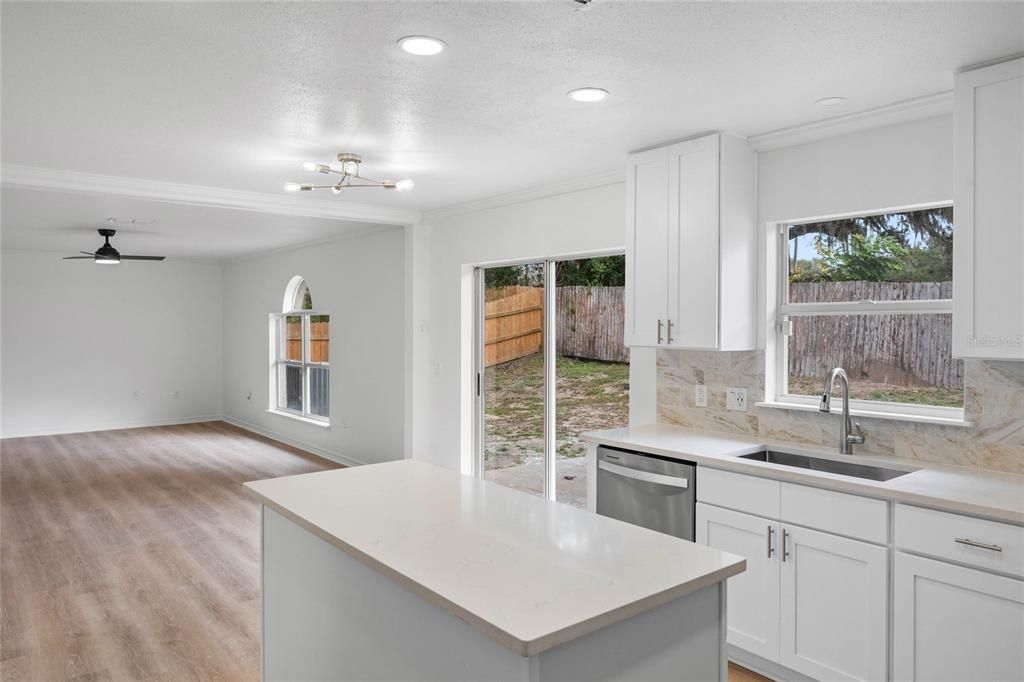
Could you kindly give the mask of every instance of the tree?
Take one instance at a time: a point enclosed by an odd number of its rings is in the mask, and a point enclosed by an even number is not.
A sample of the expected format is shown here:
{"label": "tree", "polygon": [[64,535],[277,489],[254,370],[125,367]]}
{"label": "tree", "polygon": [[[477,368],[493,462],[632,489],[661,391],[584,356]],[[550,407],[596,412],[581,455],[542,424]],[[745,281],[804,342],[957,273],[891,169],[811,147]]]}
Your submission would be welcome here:
{"label": "tree", "polygon": [[824,270],[828,273],[830,281],[884,281],[903,270],[903,260],[909,251],[892,237],[879,235],[866,236],[858,233],[851,233],[846,241],[840,243],[837,248],[827,249],[819,245],[819,253]]}

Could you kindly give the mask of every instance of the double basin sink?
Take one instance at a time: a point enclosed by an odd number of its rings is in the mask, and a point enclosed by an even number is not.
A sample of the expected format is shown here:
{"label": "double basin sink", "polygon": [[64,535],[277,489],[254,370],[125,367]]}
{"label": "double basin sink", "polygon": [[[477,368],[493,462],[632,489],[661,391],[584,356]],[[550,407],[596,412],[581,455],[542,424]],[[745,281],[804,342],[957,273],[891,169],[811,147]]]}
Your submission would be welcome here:
{"label": "double basin sink", "polygon": [[914,470],[902,470],[841,461],[782,451],[768,449],[757,452],[739,456],[739,458],[797,468],[830,473],[877,481],[887,481],[912,472]]}

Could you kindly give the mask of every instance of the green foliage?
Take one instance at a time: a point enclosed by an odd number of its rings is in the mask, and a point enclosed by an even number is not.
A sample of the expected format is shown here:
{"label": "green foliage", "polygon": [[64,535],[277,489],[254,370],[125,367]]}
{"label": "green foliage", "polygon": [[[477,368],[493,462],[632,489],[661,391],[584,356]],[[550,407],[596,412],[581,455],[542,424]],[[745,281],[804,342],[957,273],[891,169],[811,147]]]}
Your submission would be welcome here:
{"label": "green foliage", "polygon": [[903,260],[909,251],[892,237],[880,235],[867,236],[853,232],[846,241],[840,242],[837,248],[826,248],[820,240],[817,246],[823,270],[829,274],[830,281],[885,281],[903,270]]}
{"label": "green foliage", "polygon": [[[556,286],[585,286],[592,287],[615,286],[625,286],[625,257],[620,255],[561,261],[556,264]],[[510,286],[542,286],[544,268],[542,263],[485,268],[485,288],[498,288]]]}
{"label": "green foliage", "polygon": [[625,282],[625,256],[608,256],[566,261],[557,263],[556,282],[558,286],[586,286],[591,287],[624,286]]}

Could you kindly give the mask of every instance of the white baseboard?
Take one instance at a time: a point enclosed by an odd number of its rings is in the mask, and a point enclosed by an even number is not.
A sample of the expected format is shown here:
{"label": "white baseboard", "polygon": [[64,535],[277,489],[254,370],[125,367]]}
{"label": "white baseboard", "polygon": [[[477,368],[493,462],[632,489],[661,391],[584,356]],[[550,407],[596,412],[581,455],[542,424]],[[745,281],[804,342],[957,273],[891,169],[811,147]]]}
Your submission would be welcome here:
{"label": "white baseboard", "polygon": [[360,466],[368,463],[342,454],[291,438],[282,435],[238,418],[224,415],[220,420],[237,427],[320,457],[331,460],[346,466]]}
{"label": "white baseboard", "polygon": [[777,682],[814,682],[813,679],[764,658],[751,653],[733,645],[729,644],[727,647],[729,660],[745,668]]}
{"label": "white baseboard", "polygon": [[0,435],[0,439],[44,436],[139,428],[209,422],[222,420],[222,415],[208,415],[163,419],[135,421],[114,422],[66,427],[51,427],[24,431],[4,432]]}

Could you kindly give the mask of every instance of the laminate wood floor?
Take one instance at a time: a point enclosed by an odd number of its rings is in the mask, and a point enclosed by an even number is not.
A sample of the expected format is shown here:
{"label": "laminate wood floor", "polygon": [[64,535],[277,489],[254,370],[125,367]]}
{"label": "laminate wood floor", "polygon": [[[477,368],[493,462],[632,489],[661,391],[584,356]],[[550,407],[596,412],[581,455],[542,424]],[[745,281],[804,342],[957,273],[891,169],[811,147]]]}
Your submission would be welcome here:
{"label": "laminate wood floor", "polygon": [[258,680],[259,671],[259,505],[241,491],[244,481],[329,469],[337,465],[220,422],[201,424],[0,440],[0,677],[4,682],[64,680]]}
{"label": "laminate wood floor", "polygon": [[[259,505],[242,492],[241,482],[329,469],[338,465],[223,423],[223,422],[0,440],[0,678],[3,682],[75,680],[259,680]],[[729,682],[759,682],[765,679],[730,663]]]}

